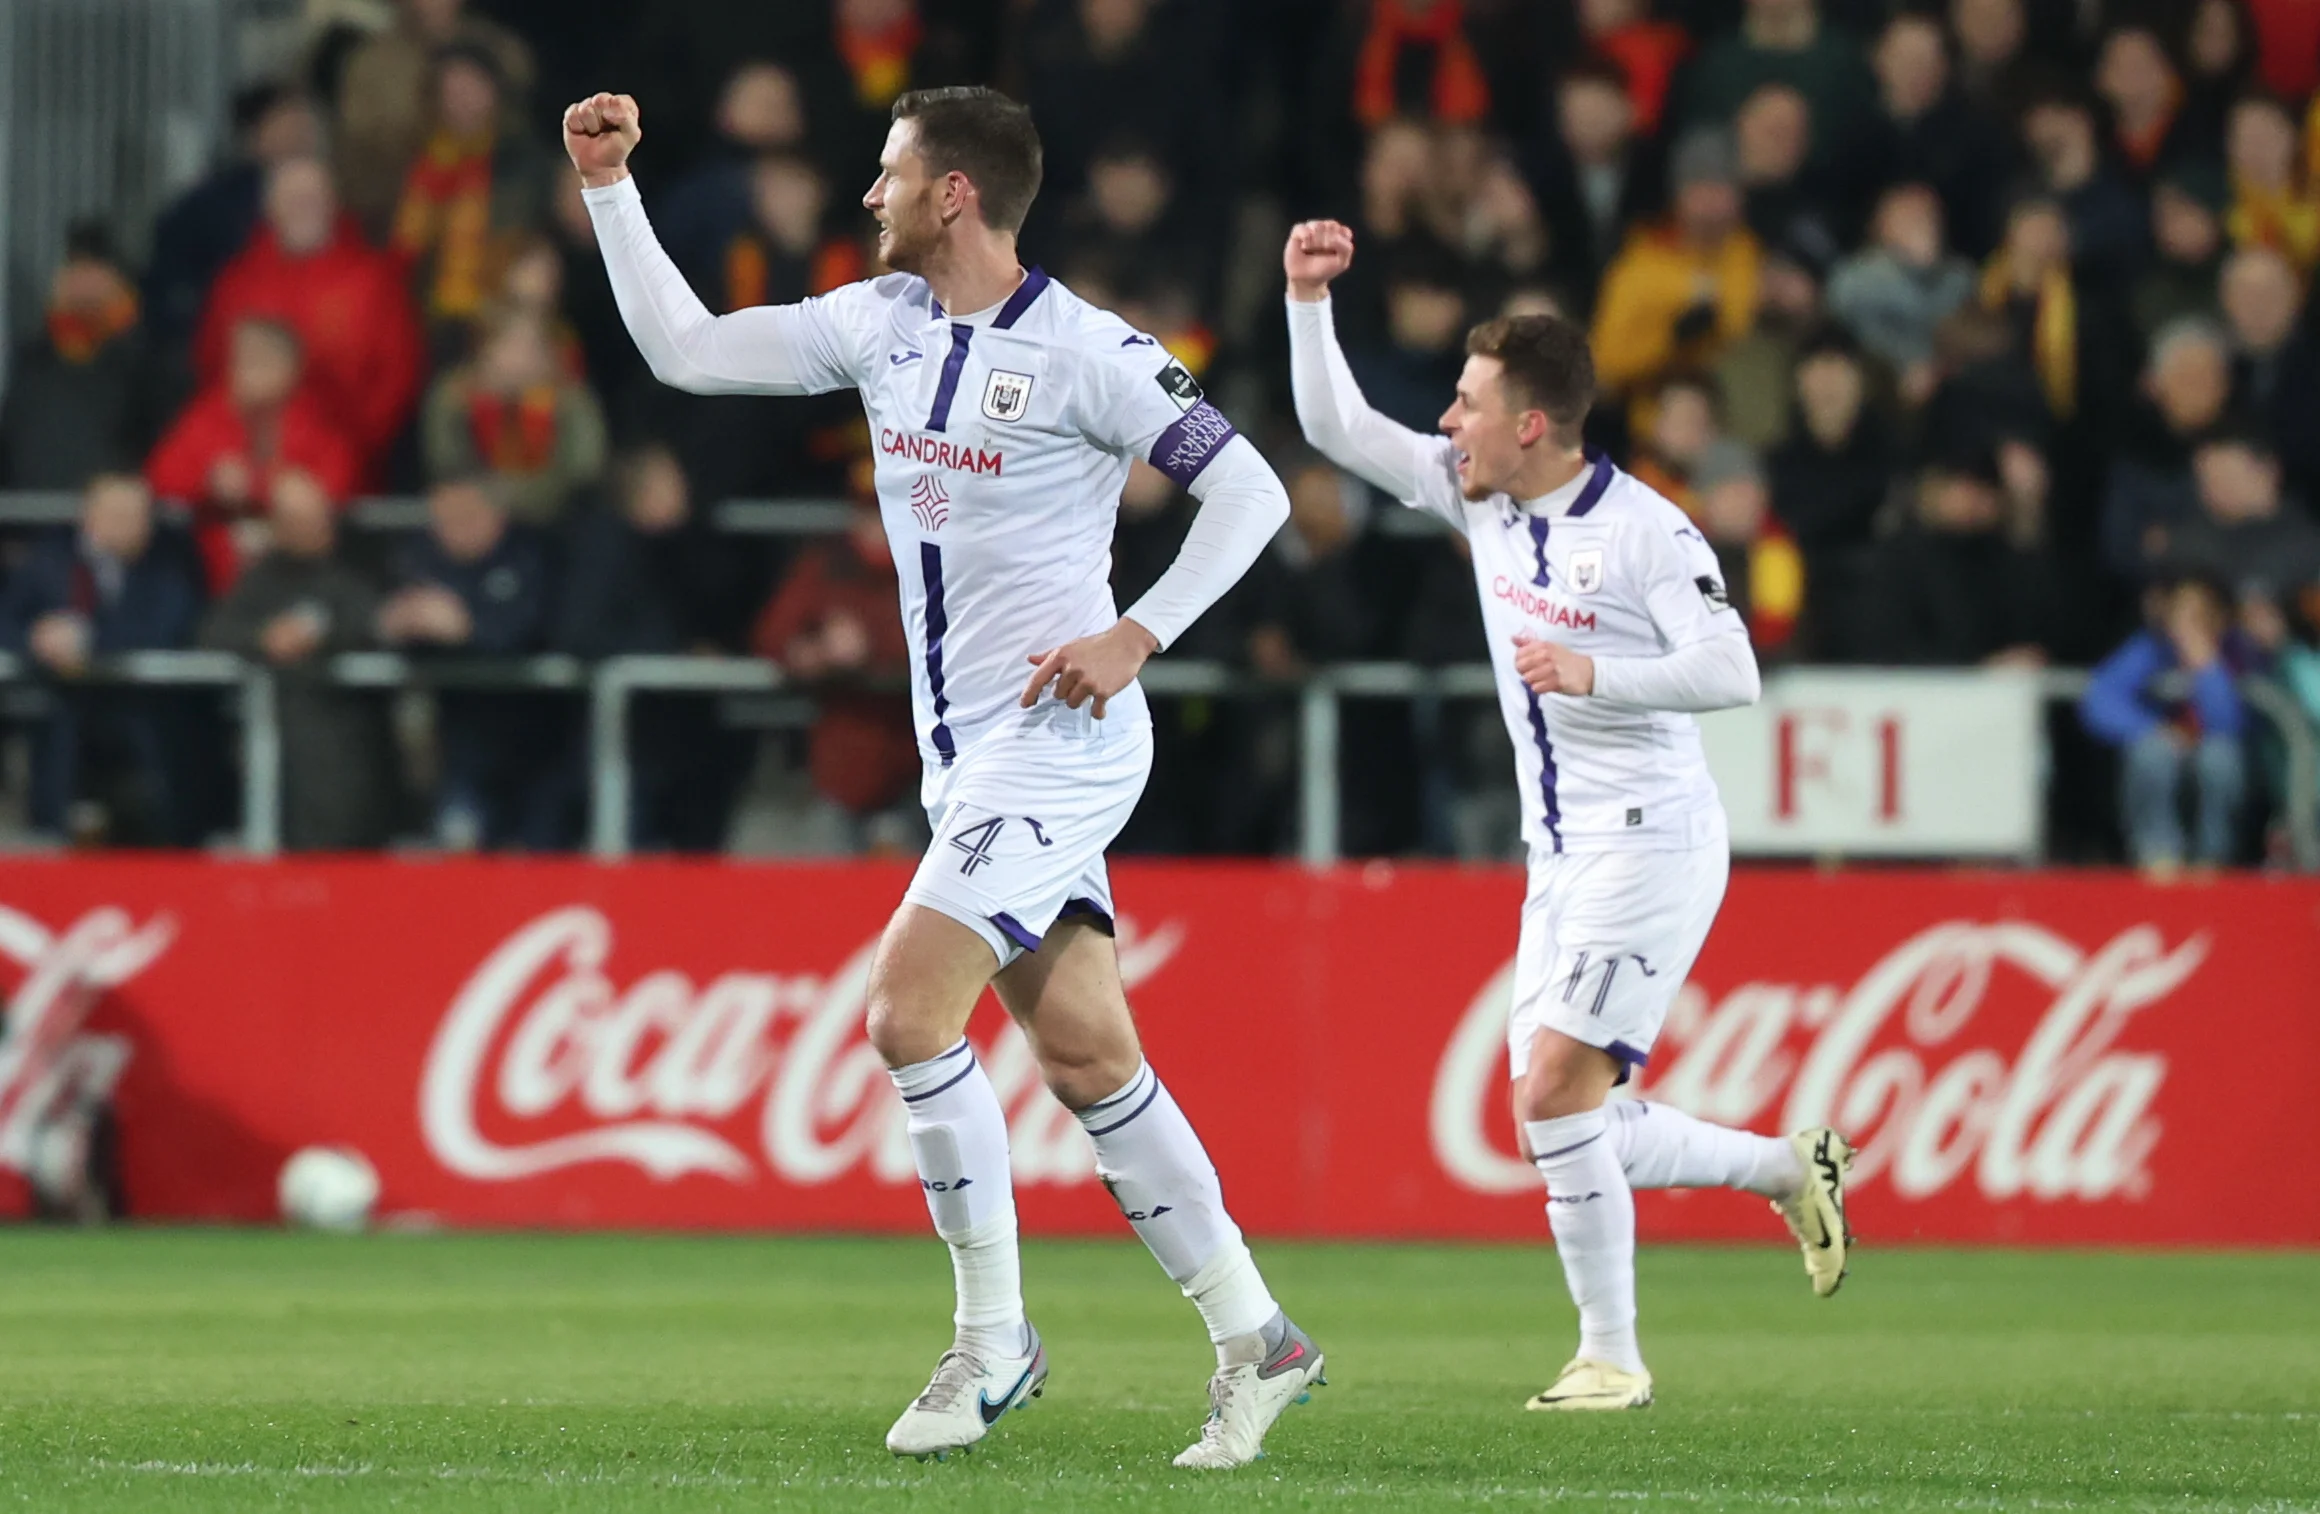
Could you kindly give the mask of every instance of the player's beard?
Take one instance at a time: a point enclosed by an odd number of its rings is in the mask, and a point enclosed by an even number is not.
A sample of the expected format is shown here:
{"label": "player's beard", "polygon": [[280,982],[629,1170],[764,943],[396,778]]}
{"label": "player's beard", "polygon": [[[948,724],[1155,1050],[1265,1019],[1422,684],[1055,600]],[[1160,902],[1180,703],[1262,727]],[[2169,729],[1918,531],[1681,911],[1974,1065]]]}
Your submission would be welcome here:
{"label": "player's beard", "polygon": [[889,269],[899,272],[923,274],[940,236],[940,226],[913,227],[905,216],[890,214],[881,248],[881,256]]}

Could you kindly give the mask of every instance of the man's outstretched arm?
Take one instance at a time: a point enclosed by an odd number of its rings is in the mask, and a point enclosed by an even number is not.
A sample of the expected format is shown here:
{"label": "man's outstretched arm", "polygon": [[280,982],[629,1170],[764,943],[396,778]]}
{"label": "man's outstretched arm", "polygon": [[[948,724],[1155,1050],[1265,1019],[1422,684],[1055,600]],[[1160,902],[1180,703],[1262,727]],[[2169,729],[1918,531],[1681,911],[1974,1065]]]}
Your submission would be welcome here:
{"label": "man's outstretched arm", "polygon": [[1408,503],[1419,503],[1421,481],[1439,449],[1437,440],[1420,435],[1368,406],[1335,336],[1329,283],[1349,267],[1353,253],[1352,231],[1336,222],[1306,222],[1294,227],[1284,251],[1295,409],[1306,440],[1332,462]]}
{"label": "man's outstretched arm", "polygon": [[584,196],[624,323],[656,378],[667,385],[695,393],[809,394],[853,385],[838,326],[818,304],[750,308],[720,317],[711,314],[658,243],[626,161],[641,135],[637,102],[626,96],[600,94],[567,108],[563,122],[564,142],[584,185]]}

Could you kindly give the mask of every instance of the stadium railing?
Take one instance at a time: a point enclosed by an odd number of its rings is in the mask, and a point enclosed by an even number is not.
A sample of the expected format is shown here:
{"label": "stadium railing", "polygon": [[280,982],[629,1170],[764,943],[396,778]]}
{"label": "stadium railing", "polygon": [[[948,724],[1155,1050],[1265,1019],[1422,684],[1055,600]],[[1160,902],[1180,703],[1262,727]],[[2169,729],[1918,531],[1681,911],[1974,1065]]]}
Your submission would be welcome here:
{"label": "stadium railing", "polygon": [[[433,688],[572,691],[588,700],[589,850],[607,861],[628,855],[630,828],[629,717],[637,693],[743,696],[803,694],[768,663],[740,657],[618,656],[590,665],[562,653],[520,659],[418,658],[375,651],[337,656],[326,675],[341,686],[372,689]],[[1339,664],[1318,670],[1295,684],[1262,679],[1222,664],[1161,659],[1147,666],[1140,682],[1155,697],[1295,697],[1299,706],[1299,858],[1310,865],[1325,866],[1341,858],[1340,714],[1346,698],[1490,699],[1496,694],[1491,668],[1482,664],[1432,667],[1392,662]],[[97,661],[84,676],[91,683],[214,688],[239,697],[244,823],[240,849],[268,856],[280,850],[281,748],[273,671],[220,652],[142,652]],[[2243,679],[2242,693],[2280,737],[2284,759],[2282,803],[2292,862],[2301,871],[2320,872],[2320,735],[2289,691],[2266,678]],[[717,529],[737,535],[815,536],[843,528],[854,507],[839,499],[735,500],[712,507]],[[70,493],[0,493],[0,526],[69,523],[77,518],[78,498]],[[378,497],[354,502],[348,522],[356,530],[393,534],[423,527],[424,503],[409,497]],[[2086,673],[2054,668],[2040,675],[2040,694],[2048,704],[2075,701],[2086,688]],[[46,673],[0,653],[0,687],[46,683]],[[1433,529],[1417,512],[1384,511],[1372,525],[1399,533]],[[774,724],[810,719],[810,702],[801,702]]]}

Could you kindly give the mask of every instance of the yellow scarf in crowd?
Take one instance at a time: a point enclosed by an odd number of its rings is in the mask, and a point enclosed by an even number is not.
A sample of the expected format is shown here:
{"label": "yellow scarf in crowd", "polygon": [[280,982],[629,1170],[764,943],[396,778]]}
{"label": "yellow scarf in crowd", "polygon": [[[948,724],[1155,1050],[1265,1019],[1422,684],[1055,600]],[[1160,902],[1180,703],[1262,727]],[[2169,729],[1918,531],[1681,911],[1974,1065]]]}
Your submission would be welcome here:
{"label": "yellow scarf in crowd", "polygon": [[2238,180],[2234,185],[2234,199],[2227,217],[2227,228],[2235,244],[2242,246],[2262,246],[2280,252],[2300,269],[2310,270],[2320,258],[2320,200],[2292,191],[2266,190]]}
{"label": "yellow scarf in crowd", "polygon": [[440,129],[432,135],[407,174],[393,229],[393,248],[414,265],[433,255],[432,275],[423,294],[429,316],[441,319],[472,319],[485,303],[495,139],[491,132],[464,137]]}
{"label": "yellow scarf in crowd", "polygon": [[[2059,265],[2045,271],[2036,292],[2031,327],[2031,357],[2049,407],[2058,419],[2067,419],[2075,413],[2078,381],[2077,367],[2075,295],[2067,269]],[[2003,248],[1986,265],[1980,287],[1980,298],[1985,310],[2005,312],[2018,296]]]}

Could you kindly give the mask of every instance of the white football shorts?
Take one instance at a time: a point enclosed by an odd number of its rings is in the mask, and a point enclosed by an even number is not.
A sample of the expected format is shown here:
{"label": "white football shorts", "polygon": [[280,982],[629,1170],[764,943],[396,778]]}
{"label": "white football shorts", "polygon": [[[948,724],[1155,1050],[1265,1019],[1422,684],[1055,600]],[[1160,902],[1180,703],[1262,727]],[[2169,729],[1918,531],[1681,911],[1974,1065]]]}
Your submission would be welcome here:
{"label": "white football shorts", "polygon": [[1527,1071],[1532,1045],[1543,1028],[1608,1051],[1625,1064],[1620,1082],[1646,1063],[1675,996],[1686,980],[1710,932],[1727,886],[1730,867],[1728,838],[1720,824],[1712,841],[1686,849],[1533,854],[1523,912],[1508,1033],[1511,1076]]}
{"label": "white football shorts", "polygon": [[1026,950],[1035,950],[1059,917],[1084,915],[1109,934],[1113,919],[1113,902],[1104,855],[1141,798],[1153,761],[1153,737],[1148,720],[1034,724],[991,732],[946,768],[930,768],[922,793],[934,836],[904,899],[954,918],[984,938],[1004,968]]}

